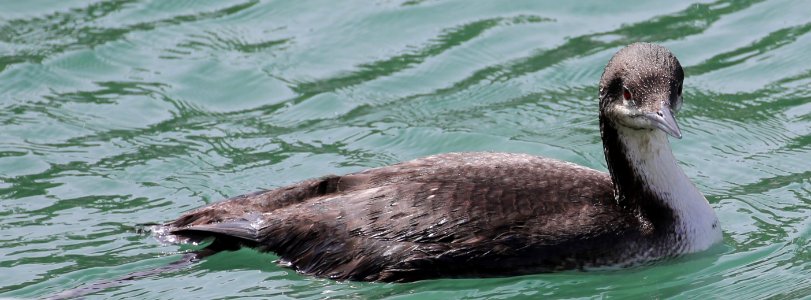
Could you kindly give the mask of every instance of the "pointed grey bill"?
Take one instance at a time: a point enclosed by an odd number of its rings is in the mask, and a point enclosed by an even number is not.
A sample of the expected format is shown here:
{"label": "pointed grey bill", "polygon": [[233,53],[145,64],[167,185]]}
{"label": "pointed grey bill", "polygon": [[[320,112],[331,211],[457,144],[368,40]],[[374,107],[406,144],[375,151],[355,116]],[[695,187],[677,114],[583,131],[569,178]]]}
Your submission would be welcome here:
{"label": "pointed grey bill", "polygon": [[674,116],[673,115],[670,108],[666,107],[654,113],[649,113],[645,116],[654,123],[659,129],[672,136],[678,139],[682,139],[682,135],[679,128]]}

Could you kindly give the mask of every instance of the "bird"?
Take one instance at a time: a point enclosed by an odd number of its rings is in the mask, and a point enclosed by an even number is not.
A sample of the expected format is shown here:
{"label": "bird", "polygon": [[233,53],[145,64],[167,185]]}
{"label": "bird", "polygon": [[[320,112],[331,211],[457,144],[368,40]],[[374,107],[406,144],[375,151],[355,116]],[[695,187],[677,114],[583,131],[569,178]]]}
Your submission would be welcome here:
{"label": "bird", "polygon": [[279,265],[291,268],[302,274],[337,280],[392,282],[408,282],[435,278],[498,277],[572,270],[627,267],[709,249],[723,239],[718,219],[711,205],[679,166],[671,150],[668,135],[681,140],[682,134],[675,117],[682,105],[683,69],[677,58],[664,46],[640,42],[623,47],[609,60],[599,82],[599,126],[608,173],[550,158],[518,153],[475,152],[445,153],[343,175],[328,175],[273,189],[239,196],[189,211],[176,219],[152,227],[160,240],[177,243],[209,242],[208,253],[237,250],[244,247],[277,254]]}

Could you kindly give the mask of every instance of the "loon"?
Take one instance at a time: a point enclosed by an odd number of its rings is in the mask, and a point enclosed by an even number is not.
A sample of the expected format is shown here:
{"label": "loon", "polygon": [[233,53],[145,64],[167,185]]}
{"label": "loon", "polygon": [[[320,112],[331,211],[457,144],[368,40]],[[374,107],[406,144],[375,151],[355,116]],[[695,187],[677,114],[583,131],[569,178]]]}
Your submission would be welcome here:
{"label": "loon", "polygon": [[708,249],[723,239],[718,219],[710,204],[677,164],[669,145],[668,135],[680,139],[682,135],[674,116],[682,104],[683,69],[675,56],[664,47],[648,43],[634,43],[618,51],[607,64],[599,83],[599,124],[608,173],[549,158],[509,153],[445,153],[341,176],[330,175],[271,190],[239,196],[187,212],[175,220],[153,227],[159,239],[174,242],[213,241],[206,249],[211,253],[248,247],[277,254],[281,265],[291,267],[303,274],[340,280],[402,282],[445,277],[488,277],[608,267],[624,267]]}

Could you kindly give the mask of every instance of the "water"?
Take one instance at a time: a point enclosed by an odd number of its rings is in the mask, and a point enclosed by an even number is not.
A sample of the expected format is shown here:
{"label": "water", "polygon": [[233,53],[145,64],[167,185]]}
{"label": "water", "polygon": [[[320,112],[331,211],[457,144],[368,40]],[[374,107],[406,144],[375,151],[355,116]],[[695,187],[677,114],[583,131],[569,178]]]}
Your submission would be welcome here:
{"label": "water", "polygon": [[0,297],[34,298],[171,263],[191,247],[166,246],[132,230],[132,224],[170,220],[184,211],[233,195],[279,186],[328,173],[345,173],[442,152],[483,150],[521,152],[547,156],[605,170],[596,121],[597,81],[608,58],[624,45],[637,41],[657,42],[671,49],[686,67],[685,106],[678,117],[685,137],[672,143],[685,171],[706,195],[721,219],[725,243],[712,251],[635,269],[589,273],[569,272],[494,279],[434,280],[403,284],[337,282],[300,276],[271,263],[275,256],[246,250],[220,254],[177,272],[147,277],[89,295],[88,299],[360,298],[426,299],[577,298],[811,298],[811,87],[811,25],[806,1],[631,2],[579,1],[356,1],[63,1],[0,1],[0,275]]}

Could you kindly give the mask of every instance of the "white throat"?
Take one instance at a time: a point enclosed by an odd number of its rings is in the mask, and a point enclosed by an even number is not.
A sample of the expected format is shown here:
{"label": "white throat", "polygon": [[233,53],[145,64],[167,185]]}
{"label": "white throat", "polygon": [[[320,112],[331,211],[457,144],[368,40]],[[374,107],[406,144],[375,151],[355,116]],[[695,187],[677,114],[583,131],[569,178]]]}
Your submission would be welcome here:
{"label": "white throat", "polygon": [[703,195],[690,180],[678,165],[669,145],[666,134],[659,130],[638,130],[617,126],[619,139],[625,145],[626,155],[631,165],[653,193],[657,194],[664,202],[663,204],[671,208],[677,217],[676,233],[682,236],[686,242],[683,252],[690,253],[705,250],[722,239],[722,235],[716,214]]}

